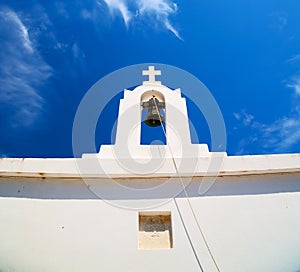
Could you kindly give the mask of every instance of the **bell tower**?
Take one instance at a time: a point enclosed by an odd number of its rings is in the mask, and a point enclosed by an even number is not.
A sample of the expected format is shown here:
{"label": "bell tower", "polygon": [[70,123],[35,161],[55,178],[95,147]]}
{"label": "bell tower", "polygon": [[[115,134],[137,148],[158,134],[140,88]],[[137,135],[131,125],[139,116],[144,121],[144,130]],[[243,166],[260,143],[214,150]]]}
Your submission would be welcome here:
{"label": "bell tower", "polygon": [[[207,156],[209,152],[206,144],[192,144],[191,141],[186,101],[181,95],[181,89],[173,90],[163,85],[160,81],[156,81],[156,77],[161,75],[162,71],[156,70],[154,66],[149,66],[147,70],[142,71],[142,76],[148,76],[148,80],[143,81],[142,85],[138,86],[133,90],[124,90],[124,98],[120,100],[117,128],[116,135],[116,140],[114,145],[102,145],[99,152],[98,156],[107,158],[116,157],[124,159],[128,158],[137,159],[149,159],[161,156],[167,158],[174,157],[178,158],[200,156]],[[161,126],[164,132],[166,139],[166,145],[141,145],[141,122],[145,122],[148,126],[153,127]],[[148,110],[148,114],[143,121],[141,112],[144,109]]]}

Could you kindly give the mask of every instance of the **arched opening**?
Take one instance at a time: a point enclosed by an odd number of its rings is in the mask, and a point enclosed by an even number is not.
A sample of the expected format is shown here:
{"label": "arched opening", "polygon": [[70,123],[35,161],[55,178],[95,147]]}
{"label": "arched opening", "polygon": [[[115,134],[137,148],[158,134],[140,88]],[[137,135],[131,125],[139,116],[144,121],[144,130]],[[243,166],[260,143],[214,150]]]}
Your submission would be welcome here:
{"label": "arched opening", "polygon": [[165,100],[163,94],[155,90],[151,90],[144,93],[141,97],[141,138],[140,145],[149,145],[153,144],[158,145],[166,145],[166,137],[165,132],[166,134],[165,123],[166,119]]}

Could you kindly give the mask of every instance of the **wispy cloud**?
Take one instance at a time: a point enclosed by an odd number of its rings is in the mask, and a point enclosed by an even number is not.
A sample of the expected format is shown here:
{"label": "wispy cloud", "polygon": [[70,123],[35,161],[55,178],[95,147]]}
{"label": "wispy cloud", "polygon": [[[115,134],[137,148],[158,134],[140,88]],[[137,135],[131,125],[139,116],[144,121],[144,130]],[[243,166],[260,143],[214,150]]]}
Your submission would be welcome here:
{"label": "wispy cloud", "polygon": [[285,87],[292,90],[290,111],[285,115],[269,123],[264,123],[257,120],[254,115],[250,114],[244,109],[239,112],[232,113],[234,117],[240,124],[234,129],[250,129],[246,132],[250,135],[242,140],[237,145],[236,154],[245,153],[248,147],[255,142],[255,145],[259,147],[262,152],[271,153],[275,152],[279,153],[288,152],[293,152],[295,147],[300,147],[300,79],[300,75],[294,75],[288,81],[284,81]]}
{"label": "wispy cloud", "polygon": [[[153,26],[160,24],[166,29],[172,32],[178,39],[182,40],[182,38],[179,33],[179,32],[171,22],[170,20],[170,16],[177,13],[178,9],[177,4],[172,1],[168,0],[113,0],[103,0],[109,8],[112,14],[115,12],[119,12],[121,15],[126,26],[129,27],[130,22],[136,20],[146,18],[151,20],[148,21],[151,21]],[[88,15],[85,11],[84,16]]]}
{"label": "wispy cloud", "polygon": [[298,55],[295,55],[288,59],[287,62],[292,63],[300,61],[300,54],[296,54]]}
{"label": "wispy cloud", "polygon": [[68,19],[70,16],[68,12],[64,2],[55,2],[54,4],[58,13],[59,14],[63,16],[64,18]]}
{"label": "wispy cloud", "polygon": [[273,28],[277,29],[281,31],[287,26],[288,22],[288,17],[286,13],[279,12],[275,12],[275,13],[270,14],[272,21],[270,26]]}
{"label": "wispy cloud", "polygon": [[254,116],[248,113],[243,109],[240,113],[233,113],[234,117],[238,120],[242,121],[242,124],[243,122],[244,126],[246,126],[250,125],[253,120],[254,120]]}
{"label": "wispy cloud", "polygon": [[7,11],[1,14],[8,23],[11,23],[16,26],[16,30],[20,38],[21,43],[26,50],[30,53],[33,53],[33,49],[32,44],[29,38],[28,31],[27,29],[21,21],[20,19],[15,12],[8,10]]}
{"label": "wispy cloud", "polygon": [[267,153],[274,152],[279,153],[288,152],[292,152],[294,147],[300,145],[300,107],[298,106],[300,101],[300,76],[293,78],[291,81],[286,83],[286,87],[292,88],[294,92],[293,99],[295,103],[288,114],[270,123],[265,123],[257,121],[253,115],[246,112],[246,110],[242,110],[238,113],[233,113],[235,119],[239,121],[243,128],[249,128],[249,136],[241,140],[237,147],[237,153],[235,154],[245,153],[247,147],[254,143],[259,146],[260,150]]}
{"label": "wispy cloud", "polygon": [[125,24],[128,28],[129,21],[130,21],[132,17],[132,13],[128,9],[126,1],[122,0],[103,0],[107,5],[110,9],[112,13],[115,11],[119,11],[121,14]]}
{"label": "wispy cloud", "polygon": [[279,26],[281,30],[287,25],[288,21],[287,17],[283,16],[279,16],[278,21]]}
{"label": "wispy cloud", "polygon": [[285,152],[291,151],[291,147],[300,142],[300,112],[299,110],[291,114],[281,118],[269,125],[261,125],[261,129],[263,138],[263,147],[268,149],[273,147],[276,152],[287,151]]}
{"label": "wispy cloud", "polygon": [[30,36],[28,29],[23,22],[21,16],[12,10],[6,8],[0,10],[0,35],[5,38],[0,40],[0,100],[2,107],[8,108],[12,114],[8,115],[11,123],[15,126],[22,125],[30,125],[35,119],[41,111],[43,103],[43,99],[38,89],[52,74],[52,69],[42,58],[36,49],[35,45]]}
{"label": "wispy cloud", "polygon": [[276,153],[291,152],[294,146],[300,143],[300,108],[298,109],[296,108],[286,116],[284,116],[276,120],[271,123],[263,123],[255,120],[254,116],[250,114],[244,112],[238,115],[235,113],[235,117],[240,116],[240,118],[235,118],[240,121],[244,127],[249,128],[248,132],[249,136],[241,140],[237,145],[236,154],[246,153],[247,148],[254,143],[259,147],[262,152],[271,153],[275,152]]}
{"label": "wispy cloud", "polygon": [[300,75],[296,75],[298,76],[294,76],[290,81],[286,83],[286,87],[293,89],[296,96],[300,96]]}
{"label": "wispy cloud", "polygon": [[139,9],[139,14],[144,15],[154,16],[155,17],[157,21],[162,22],[165,27],[172,32],[175,36],[181,40],[182,40],[181,35],[180,37],[179,33],[171,23],[169,19],[169,16],[176,13],[178,10],[177,4],[171,1],[161,0],[140,0],[138,1]]}

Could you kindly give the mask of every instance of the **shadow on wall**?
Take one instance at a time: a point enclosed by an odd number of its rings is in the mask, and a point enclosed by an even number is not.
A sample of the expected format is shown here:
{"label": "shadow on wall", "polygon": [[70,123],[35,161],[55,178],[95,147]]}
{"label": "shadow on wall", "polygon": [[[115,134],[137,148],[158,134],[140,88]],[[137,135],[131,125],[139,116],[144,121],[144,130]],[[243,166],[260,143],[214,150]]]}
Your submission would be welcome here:
{"label": "shadow on wall", "polygon": [[[10,178],[0,178],[0,197],[34,198],[39,199],[97,199],[118,200],[159,199],[179,197],[185,197],[182,188],[182,184],[179,178],[128,179],[123,178],[119,179],[95,179],[91,180],[71,179]],[[295,174],[258,175],[234,177],[219,177],[215,181],[209,180],[211,188],[200,196],[220,196],[243,195],[252,195],[282,193],[293,192],[300,192],[300,173]],[[188,185],[186,188],[190,197],[200,197],[199,191],[202,187],[204,183],[203,178],[195,177],[191,180],[183,178],[183,182]]]}

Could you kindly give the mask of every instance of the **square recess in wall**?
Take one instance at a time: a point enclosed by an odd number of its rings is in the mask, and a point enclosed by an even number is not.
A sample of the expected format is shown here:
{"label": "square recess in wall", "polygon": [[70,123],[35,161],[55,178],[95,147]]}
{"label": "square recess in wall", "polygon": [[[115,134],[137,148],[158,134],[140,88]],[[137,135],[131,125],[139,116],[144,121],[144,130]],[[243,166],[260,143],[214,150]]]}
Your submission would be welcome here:
{"label": "square recess in wall", "polygon": [[139,249],[168,249],[173,248],[172,226],[171,219],[171,212],[165,211],[152,211],[150,212],[139,212],[139,223],[138,246]]}

